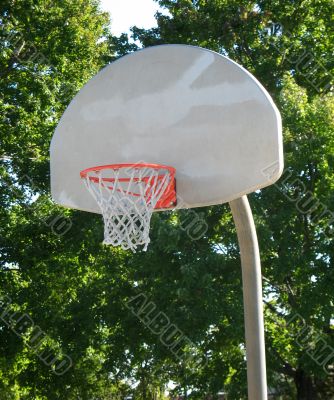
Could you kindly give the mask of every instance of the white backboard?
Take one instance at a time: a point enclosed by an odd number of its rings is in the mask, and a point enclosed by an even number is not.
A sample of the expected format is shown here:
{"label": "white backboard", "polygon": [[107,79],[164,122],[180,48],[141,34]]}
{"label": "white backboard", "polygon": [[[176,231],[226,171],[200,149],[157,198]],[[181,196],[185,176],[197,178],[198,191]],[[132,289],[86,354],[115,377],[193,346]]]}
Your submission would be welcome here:
{"label": "white backboard", "polygon": [[82,88],[70,104],[61,119],[51,142],[51,187],[53,200],[66,207],[101,213],[97,205],[80,178],[80,171],[86,168],[108,164],[142,162],[168,165],[176,168],[176,185],[179,207],[194,207],[224,203],[274,183],[280,177],[283,167],[282,135],[280,115],[270,96],[258,81],[242,67],[224,56],[202,48],[183,45],[165,45],[147,48],[122,57],[102,70]]}

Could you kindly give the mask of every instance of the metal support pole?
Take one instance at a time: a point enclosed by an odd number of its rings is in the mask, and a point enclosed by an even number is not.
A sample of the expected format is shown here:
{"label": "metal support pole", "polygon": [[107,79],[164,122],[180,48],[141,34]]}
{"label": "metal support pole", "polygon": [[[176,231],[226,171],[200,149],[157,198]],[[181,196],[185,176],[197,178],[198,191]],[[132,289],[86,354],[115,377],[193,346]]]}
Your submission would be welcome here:
{"label": "metal support pole", "polygon": [[266,370],[263,315],[262,294],[261,271],[259,250],[255,226],[250,206],[246,195],[230,202],[231,209],[236,228],[240,250],[243,286],[244,313],[247,363],[248,397],[249,400],[267,400]]}

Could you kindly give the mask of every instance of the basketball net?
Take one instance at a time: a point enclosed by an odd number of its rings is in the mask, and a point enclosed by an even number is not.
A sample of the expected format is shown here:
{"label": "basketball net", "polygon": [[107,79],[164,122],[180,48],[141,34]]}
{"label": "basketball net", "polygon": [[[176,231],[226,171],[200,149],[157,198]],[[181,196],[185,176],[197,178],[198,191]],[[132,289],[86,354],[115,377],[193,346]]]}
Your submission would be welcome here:
{"label": "basketball net", "polygon": [[174,169],[170,167],[159,166],[154,164],[120,164],[114,165],[90,168],[81,172],[81,176],[84,180],[87,188],[96,201],[102,213],[104,222],[104,244],[115,246],[120,246],[125,250],[131,249],[134,253],[141,244],[145,252],[150,241],[149,234],[151,217],[154,209],[157,205],[158,201],[166,194],[166,190],[171,187],[172,179],[174,182]]}

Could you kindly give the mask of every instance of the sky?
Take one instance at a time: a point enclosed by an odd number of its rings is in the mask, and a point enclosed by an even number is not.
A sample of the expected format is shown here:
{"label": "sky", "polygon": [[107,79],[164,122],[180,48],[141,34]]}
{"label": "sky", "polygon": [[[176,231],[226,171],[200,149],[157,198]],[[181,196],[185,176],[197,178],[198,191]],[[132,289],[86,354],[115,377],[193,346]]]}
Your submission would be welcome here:
{"label": "sky", "polygon": [[124,32],[129,32],[129,27],[136,25],[142,28],[150,28],[156,26],[156,22],[154,15],[158,9],[161,10],[156,2],[152,0],[100,0],[102,9],[109,12],[112,20],[111,29],[112,33],[117,36]]}

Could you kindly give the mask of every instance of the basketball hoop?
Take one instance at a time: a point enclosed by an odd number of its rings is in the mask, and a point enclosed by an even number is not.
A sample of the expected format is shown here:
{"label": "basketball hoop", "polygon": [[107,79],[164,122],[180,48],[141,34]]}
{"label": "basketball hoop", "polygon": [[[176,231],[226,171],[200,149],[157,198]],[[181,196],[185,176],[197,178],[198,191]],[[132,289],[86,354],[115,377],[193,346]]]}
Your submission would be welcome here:
{"label": "basketball hoop", "polygon": [[98,204],[103,216],[104,224],[104,244],[119,246],[126,250],[131,249],[134,253],[139,245],[144,245],[143,250],[146,250],[150,240],[149,236],[150,220],[154,209],[169,209],[176,205],[175,178],[175,171],[173,167],[155,164],[140,163],[138,164],[114,164],[89,168],[80,172],[80,176],[84,181],[87,188]]}

